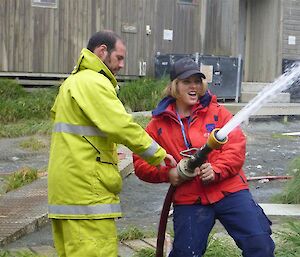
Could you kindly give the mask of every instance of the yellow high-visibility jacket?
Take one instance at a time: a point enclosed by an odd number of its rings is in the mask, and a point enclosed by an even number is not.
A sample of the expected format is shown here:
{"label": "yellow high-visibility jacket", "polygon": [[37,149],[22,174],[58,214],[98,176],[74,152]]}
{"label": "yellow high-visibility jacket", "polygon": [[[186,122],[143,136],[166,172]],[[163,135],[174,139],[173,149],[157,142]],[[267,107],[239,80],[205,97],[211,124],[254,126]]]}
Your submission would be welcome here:
{"label": "yellow high-visibility jacket", "polygon": [[122,187],[122,179],[118,169],[117,144],[123,144],[151,164],[157,165],[165,158],[166,153],[138,124],[134,123],[131,115],[126,112],[116,93],[117,81],[105,64],[94,54],[87,49],[83,49],[76,65],[72,73],[61,86],[57,97],[51,111],[54,122],[51,144],[48,172],[48,198],[49,218],[64,219],[96,219],[121,217],[120,201],[118,195]]}

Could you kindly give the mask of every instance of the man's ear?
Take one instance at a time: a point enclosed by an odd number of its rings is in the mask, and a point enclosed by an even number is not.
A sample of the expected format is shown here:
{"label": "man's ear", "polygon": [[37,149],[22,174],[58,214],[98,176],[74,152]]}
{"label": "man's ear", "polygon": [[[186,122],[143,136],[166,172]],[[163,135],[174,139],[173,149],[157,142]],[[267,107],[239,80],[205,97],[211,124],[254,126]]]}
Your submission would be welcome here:
{"label": "man's ear", "polygon": [[94,49],[93,53],[99,57],[102,61],[106,58],[107,54],[108,54],[107,47],[105,44],[103,44],[98,46]]}

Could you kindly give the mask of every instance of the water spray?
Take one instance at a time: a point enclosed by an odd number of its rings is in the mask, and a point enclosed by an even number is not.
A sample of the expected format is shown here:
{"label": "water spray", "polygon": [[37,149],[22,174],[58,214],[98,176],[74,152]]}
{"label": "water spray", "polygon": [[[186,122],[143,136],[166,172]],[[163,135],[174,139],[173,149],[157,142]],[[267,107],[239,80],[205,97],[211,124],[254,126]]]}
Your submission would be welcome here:
{"label": "water spray", "polygon": [[217,132],[217,138],[224,138],[236,127],[244,121],[248,119],[250,115],[255,114],[264,104],[268,102],[281,92],[291,87],[300,77],[300,63],[293,65],[287,72],[283,74],[272,83],[267,86],[242,109],[222,128]]}
{"label": "water spray", "polygon": [[[177,165],[178,174],[185,180],[190,180],[197,175],[194,171],[196,167],[198,167],[205,162],[207,156],[212,150],[221,148],[227,141],[227,137],[230,132],[253,114],[265,104],[281,92],[287,89],[300,78],[300,64],[296,64],[289,70],[283,74],[271,84],[265,88],[242,109],[221,129],[214,129],[211,133],[205,145],[199,149],[195,148],[189,149],[181,152],[181,155],[185,157]],[[176,187],[171,185],[166,195],[160,219],[157,240],[156,257],[163,257],[163,249],[168,216],[173,197]],[[191,155],[191,150],[196,152]]]}

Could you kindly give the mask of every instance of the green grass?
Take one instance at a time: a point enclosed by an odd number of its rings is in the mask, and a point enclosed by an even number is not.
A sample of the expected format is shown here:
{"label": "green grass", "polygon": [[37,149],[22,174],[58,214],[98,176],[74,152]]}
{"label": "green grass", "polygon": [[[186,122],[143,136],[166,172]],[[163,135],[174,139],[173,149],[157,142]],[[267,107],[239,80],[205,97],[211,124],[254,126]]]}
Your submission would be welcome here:
{"label": "green grass", "polygon": [[297,140],[297,138],[293,136],[287,135],[282,135],[282,133],[273,133],[272,136],[272,138],[279,139],[283,138],[289,140],[293,141],[291,140]]}
{"label": "green grass", "polygon": [[148,247],[150,248],[144,248],[137,251],[133,256],[134,257],[154,257],[156,256],[156,252],[154,248]]}
{"label": "green grass", "polygon": [[52,128],[52,123],[50,119],[45,120],[41,120],[31,119],[29,120],[23,120],[12,123],[8,123],[6,124],[0,123],[0,138],[11,138],[23,136],[27,136],[39,134],[42,135],[47,135],[51,134]]}
{"label": "green grass", "polygon": [[161,100],[163,90],[166,86],[169,80],[165,79],[158,80],[147,78],[141,79],[129,82],[122,86],[118,95],[120,99],[124,105],[127,110],[131,110],[132,112],[143,111],[148,111],[154,109],[159,101]]}
{"label": "green grass", "polygon": [[5,193],[6,193],[13,190],[28,184],[37,179],[38,177],[38,171],[35,169],[24,167],[5,178],[5,190],[4,188]]}
{"label": "green grass", "polygon": [[38,255],[33,253],[30,251],[8,251],[0,250],[0,257],[47,257],[43,255]]}
{"label": "green grass", "polygon": [[288,169],[288,174],[295,176],[292,179],[286,183],[286,185],[281,193],[273,197],[272,198],[272,202],[290,204],[300,204],[300,193],[299,195],[300,189],[300,157],[297,157],[290,162]]}
{"label": "green grass", "polygon": [[58,91],[58,87],[53,87],[45,89],[40,89],[29,93],[24,90],[24,88],[17,84],[16,80],[0,79],[0,137],[15,137],[27,135],[32,135],[38,133],[48,133],[51,131],[50,110],[53,104]]}
{"label": "green grass", "polygon": [[36,151],[40,150],[44,148],[46,148],[46,144],[41,140],[35,137],[31,137],[28,139],[24,140],[20,143],[20,147],[29,150]]}
{"label": "green grass", "polygon": [[25,92],[25,94],[18,97],[6,98],[2,96],[0,98],[0,122],[5,124],[25,120],[33,120],[31,119],[40,120],[50,119],[50,110],[54,102],[57,92],[57,88],[50,88],[48,89],[42,89],[29,93]]}
{"label": "green grass", "polygon": [[132,240],[147,238],[156,236],[156,232],[152,231],[144,231],[134,226],[130,226],[122,230],[118,233],[118,237],[119,241]]}
{"label": "green grass", "polygon": [[23,88],[14,80],[6,79],[0,79],[0,99],[16,99],[21,98],[27,95],[27,94]]}
{"label": "green grass", "polygon": [[217,236],[213,231],[209,236],[207,249],[204,255],[204,257],[241,257],[241,251],[234,243],[230,238]]}
{"label": "green grass", "polygon": [[275,234],[278,238],[278,244],[275,250],[275,256],[278,257],[295,257],[300,256],[300,221],[291,221],[287,223],[284,226],[280,231],[275,233]]}
{"label": "green grass", "polygon": [[[0,138],[3,137],[8,138],[40,134],[51,134],[52,125],[50,117],[50,110],[53,104],[58,91],[58,87],[54,87],[43,89],[41,89],[28,93],[14,80],[1,79],[0,82]],[[168,81],[165,79],[161,80],[157,80],[146,78],[130,82],[122,86],[119,95],[120,99],[123,103],[128,111],[138,111],[153,110],[162,97],[162,92]],[[136,117],[135,120],[144,128],[149,121],[149,118],[141,117]]]}

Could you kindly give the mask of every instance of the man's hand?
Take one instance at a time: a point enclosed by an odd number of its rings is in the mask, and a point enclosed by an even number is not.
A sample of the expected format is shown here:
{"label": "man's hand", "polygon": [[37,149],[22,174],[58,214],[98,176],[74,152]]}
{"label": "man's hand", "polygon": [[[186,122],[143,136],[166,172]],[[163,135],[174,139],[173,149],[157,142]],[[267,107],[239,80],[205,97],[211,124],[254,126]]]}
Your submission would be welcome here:
{"label": "man's hand", "polygon": [[175,168],[170,169],[169,174],[169,179],[170,183],[174,186],[177,186],[184,182],[185,180],[178,174],[176,166]]}
{"label": "man's hand", "polygon": [[164,160],[160,163],[160,166],[166,166],[165,162],[167,161],[171,167],[176,167],[177,163],[175,159],[172,155],[168,154],[166,154],[166,156]]}
{"label": "man's hand", "polygon": [[203,163],[200,167],[195,169],[195,170],[204,184],[210,183],[214,181],[215,179],[215,175],[216,175],[210,163]]}

